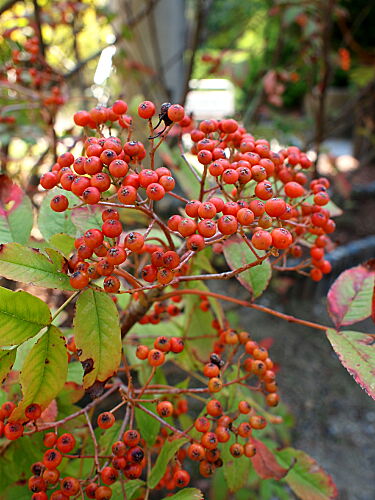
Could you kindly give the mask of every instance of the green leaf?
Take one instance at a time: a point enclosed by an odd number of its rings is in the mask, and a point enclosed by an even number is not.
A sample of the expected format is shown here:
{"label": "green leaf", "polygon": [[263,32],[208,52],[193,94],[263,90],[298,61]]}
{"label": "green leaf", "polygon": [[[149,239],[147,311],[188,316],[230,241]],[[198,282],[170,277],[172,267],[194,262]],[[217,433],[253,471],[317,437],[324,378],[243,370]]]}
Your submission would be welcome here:
{"label": "green leaf", "polygon": [[157,485],[164,474],[166,470],[167,466],[169,462],[180,448],[188,441],[186,438],[181,438],[171,441],[166,441],[163,446],[160,453],[157,458],[156,462],[150,473],[148,480],[148,484],[149,488],[153,489]]}
{"label": "green leaf", "polygon": [[51,314],[47,305],[40,299],[24,291],[19,291],[15,292],[2,287],[0,287],[0,346],[19,345],[34,335],[51,322]]}
{"label": "green leaf", "polygon": [[358,384],[366,391],[369,396],[375,399],[375,379],[374,375],[375,359],[375,340],[374,335],[353,331],[339,331],[332,329],[327,329],[326,333],[329,340],[340,361],[343,365],[353,377]]}
{"label": "green leaf", "polygon": [[75,290],[70,286],[69,278],[64,272],[66,264],[64,257],[53,249],[46,249],[47,256],[35,249],[25,247],[17,243],[0,244],[0,275],[8,279],[25,283],[30,283],[37,286],[67,290]]}
{"label": "green leaf", "polygon": [[[30,465],[39,460],[40,460],[40,453],[43,448],[42,439],[43,441],[43,433],[39,432],[28,436],[24,436],[16,441],[10,442],[8,446],[4,446],[2,450],[0,464],[0,491],[2,495],[9,485],[13,485],[22,478],[29,477],[30,473]],[[1,498],[9,498],[1,496]]]}
{"label": "green leaf", "polygon": [[[237,279],[245,288],[251,292],[254,298],[259,297],[267,287],[272,274],[271,266],[268,259],[266,259],[260,264],[248,269],[241,273],[236,275]],[[231,270],[239,269],[243,266],[256,262],[256,258],[244,241],[237,236],[233,236],[224,243],[224,255],[228,265]]]}
{"label": "green leaf", "polygon": [[96,228],[101,229],[103,223],[101,215],[102,211],[99,206],[88,206],[84,207],[78,207],[72,210],[72,222],[77,229],[82,233],[90,229]]}
{"label": "green leaf", "polygon": [[16,356],[17,349],[15,348],[16,349],[6,350],[0,350],[0,384],[4,381],[10,371],[11,370],[15,360]]}
{"label": "green leaf", "polygon": [[327,298],[327,305],[328,311],[336,327],[338,328],[343,325],[349,325],[364,319],[371,315],[372,307],[372,301],[374,290],[375,276],[375,272],[365,265],[360,265],[345,271],[338,277],[329,290]]}
{"label": "green leaf", "polygon": [[20,382],[22,387],[23,397],[11,415],[10,419],[24,421],[24,411],[27,406],[32,403],[38,403],[44,410],[48,405],[54,399],[63,387],[67,376],[68,358],[65,343],[65,339],[59,329],[51,324],[48,329],[33,347],[26,358],[23,365],[20,375]]}
{"label": "green leaf", "polygon": [[284,479],[296,495],[303,500],[327,500],[336,498],[338,493],[335,485],[330,475],[325,472],[314,459],[304,452],[293,448],[286,448],[275,453],[279,461],[284,467],[288,468],[293,465]]}
{"label": "green leaf", "polygon": [[230,441],[222,449],[222,458],[224,463],[223,468],[224,476],[226,480],[226,484],[231,492],[235,492],[242,488],[246,484],[248,477],[248,472],[251,464],[249,458],[243,456],[239,458],[234,458],[229,451],[230,445],[234,443],[235,439],[232,437]]}
{"label": "green leaf", "polygon": [[[145,481],[138,479],[134,480],[131,480],[124,483],[124,487],[126,495],[126,500],[134,500],[139,497],[140,491],[145,485]],[[114,499],[118,499],[123,498],[123,494],[122,489],[120,482],[116,482],[112,487],[113,496],[111,497]]]}
{"label": "green leaf", "polygon": [[118,310],[109,296],[103,292],[91,289],[86,289],[79,297],[77,301],[74,322],[74,334],[77,347],[81,352],[79,359],[84,365],[85,370],[84,383],[85,388],[91,387],[95,381],[105,381],[110,377],[115,374],[120,363],[122,346],[121,341],[121,334]]}
{"label": "green leaf", "polygon": [[82,385],[83,381],[83,368],[80,362],[70,362],[68,365],[68,369],[67,382],[71,381],[79,385]]}
{"label": "green leaf", "polygon": [[[156,420],[141,409],[139,408],[135,408],[135,416],[138,427],[142,436],[145,440],[148,445],[150,446],[154,445],[156,438],[159,433],[160,428],[161,424]],[[141,403],[147,409],[153,411],[155,410],[155,404],[147,403]]]}
{"label": "green leaf", "polygon": [[61,252],[67,258],[74,248],[74,243],[75,239],[73,237],[63,233],[59,233],[52,236],[49,241],[50,246]]}
{"label": "green leaf", "polygon": [[112,447],[113,443],[119,439],[119,434],[122,422],[118,421],[110,428],[105,430],[105,432],[102,432],[99,439],[100,455],[111,455],[112,451]]}
{"label": "green leaf", "polygon": [[0,243],[16,242],[24,244],[28,241],[33,224],[33,213],[31,201],[24,193],[20,187],[12,182],[6,175],[0,175]]}
{"label": "green leaf", "polygon": [[166,497],[162,500],[203,500],[204,498],[202,491],[195,488],[184,488],[184,489],[171,496]]}
{"label": "green leaf", "polygon": [[[59,213],[52,210],[50,206],[50,202],[53,197],[61,193],[61,190],[56,188],[47,193],[42,202],[39,213],[38,222],[38,226],[44,238],[48,241],[56,234],[60,233],[64,233],[73,237],[76,237],[77,230],[71,220],[71,211],[69,210]],[[64,190],[64,194],[68,199],[70,207],[81,201],[72,193]]]}

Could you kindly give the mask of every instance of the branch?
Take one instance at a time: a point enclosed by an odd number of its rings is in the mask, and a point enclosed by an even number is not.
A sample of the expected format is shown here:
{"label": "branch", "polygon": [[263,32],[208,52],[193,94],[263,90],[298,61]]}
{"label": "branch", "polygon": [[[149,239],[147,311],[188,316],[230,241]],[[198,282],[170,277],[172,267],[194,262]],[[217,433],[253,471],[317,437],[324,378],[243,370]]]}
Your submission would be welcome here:
{"label": "branch", "polygon": [[37,34],[39,41],[40,51],[43,57],[44,59],[45,57],[45,46],[42,34],[42,30],[41,11],[38,2],[38,0],[33,0],[34,11],[34,15],[36,27]]}
{"label": "branch", "polygon": [[[282,313],[274,310],[270,308],[249,302],[234,298],[225,296],[221,294],[213,292],[205,291],[204,294],[206,296],[215,298],[221,300],[225,300],[232,303],[264,312],[270,314],[286,321],[299,324],[310,327],[316,329],[325,331],[331,327],[324,325],[304,320],[297,318],[294,316]],[[164,300],[176,295],[202,295],[202,291],[195,289],[185,289],[183,290],[175,290],[171,293],[169,293],[162,295],[161,299]]]}

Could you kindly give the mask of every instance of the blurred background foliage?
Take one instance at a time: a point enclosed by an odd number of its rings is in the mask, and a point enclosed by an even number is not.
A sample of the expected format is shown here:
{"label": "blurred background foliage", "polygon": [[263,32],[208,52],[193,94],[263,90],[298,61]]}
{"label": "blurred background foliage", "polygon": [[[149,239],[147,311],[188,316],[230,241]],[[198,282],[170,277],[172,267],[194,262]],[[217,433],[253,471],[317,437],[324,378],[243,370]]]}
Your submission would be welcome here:
{"label": "blurred background foliage", "polygon": [[[367,101],[374,88],[375,72],[375,59],[373,26],[375,15],[370,3],[364,0],[316,0],[309,2],[290,0],[255,0],[249,3],[238,0],[96,0],[66,1],[37,0],[3,0],[0,6],[0,44],[1,164],[3,170],[9,169],[19,175],[39,172],[61,146],[60,141],[75,134],[70,116],[74,110],[105,104],[121,96],[131,103],[140,98],[148,98],[160,103],[167,100],[185,102],[191,79],[229,79],[234,85],[236,116],[252,129],[253,133],[263,134],[319,152],[326,137],[350,135],[353,140],[356,159],[372,159],[373,110]],[[39,41],[40,52],[36,66],[45,64],[55,76],[55,80],[38,86],[30,75],[33,64],[22,48],[35,36]],[[58,85],[63,102],[56,106],[39,106],[54,83]],[[28,158],[44,152],[51,147],[37,167]],[[11,53],[21,50],[21,61],[15,65]],[[68,140],[64,147],[72,147]]]}

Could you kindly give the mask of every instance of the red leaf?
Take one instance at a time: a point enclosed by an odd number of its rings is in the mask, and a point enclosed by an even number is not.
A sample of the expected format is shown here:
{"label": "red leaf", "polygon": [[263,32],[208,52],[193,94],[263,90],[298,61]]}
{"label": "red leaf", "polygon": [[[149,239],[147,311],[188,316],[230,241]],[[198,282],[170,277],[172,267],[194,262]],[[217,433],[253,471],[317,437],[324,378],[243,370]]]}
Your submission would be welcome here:
{"label": "red leaf", "polygon": [[370,264],[367,264],[354,267],[343,272],[332,285],[327,295],[328,305],[327,303],[328,311],[336,327],[353,324],[370,316],[373,308],[373,294],[375,277],[375,273]]}
{"label": "red leaf", "polygon": [[14,184],[10,178],[5,175],[0,175],[0,216],[6,217],[19,206],[22,201],[24,194],[22,190],[18,185]]}
{"label": "red leaf", "polygon": [[280,466],[276,459],[274,455],[267,447],[264,443],[252,437],[252,442],[256,448],[256,454],[251,459],[255,470],[259,477],[263,479],[274,479],[279,480],[286,476],[289,470],[284,468]]}

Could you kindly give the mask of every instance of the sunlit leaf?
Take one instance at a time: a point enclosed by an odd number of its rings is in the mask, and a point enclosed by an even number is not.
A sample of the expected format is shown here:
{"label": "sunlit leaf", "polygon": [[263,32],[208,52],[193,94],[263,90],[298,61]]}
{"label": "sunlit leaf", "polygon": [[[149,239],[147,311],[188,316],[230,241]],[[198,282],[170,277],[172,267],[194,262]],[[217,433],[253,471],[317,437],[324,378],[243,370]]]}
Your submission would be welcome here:
{"label": "sunlit leaf", "polygon": [[121,360],[121,335],[118,311],[114,303],[106,293],[91,289],[87,289],[78,298],[76,305],[76,309],[74,321],[74,331],[75,341],[77,348],[80,352],[79,359],[83,364],[85,373],[84,378],[84,388],[92,387],[95,381],[104,381],[116,373]]}
{"label": "sunlit leaf", "polygon": [[166,497],[162,500],[203,500],[204,498],[202,491],[199,490],[195,488],[184,488],[184,489],[171,496]]}
{"label": "sunlit leaf", "polygon": [[48,288],[56,288],[66,290],[75,290],[70,286],[69,278],[64,272],[66,266],[66,262],[63,256],[53,249],[45,249],[46,255],[35,249],[29,248],[16,243],[3,244],[5,245],[0,244],[0,275],[9,279]]}

